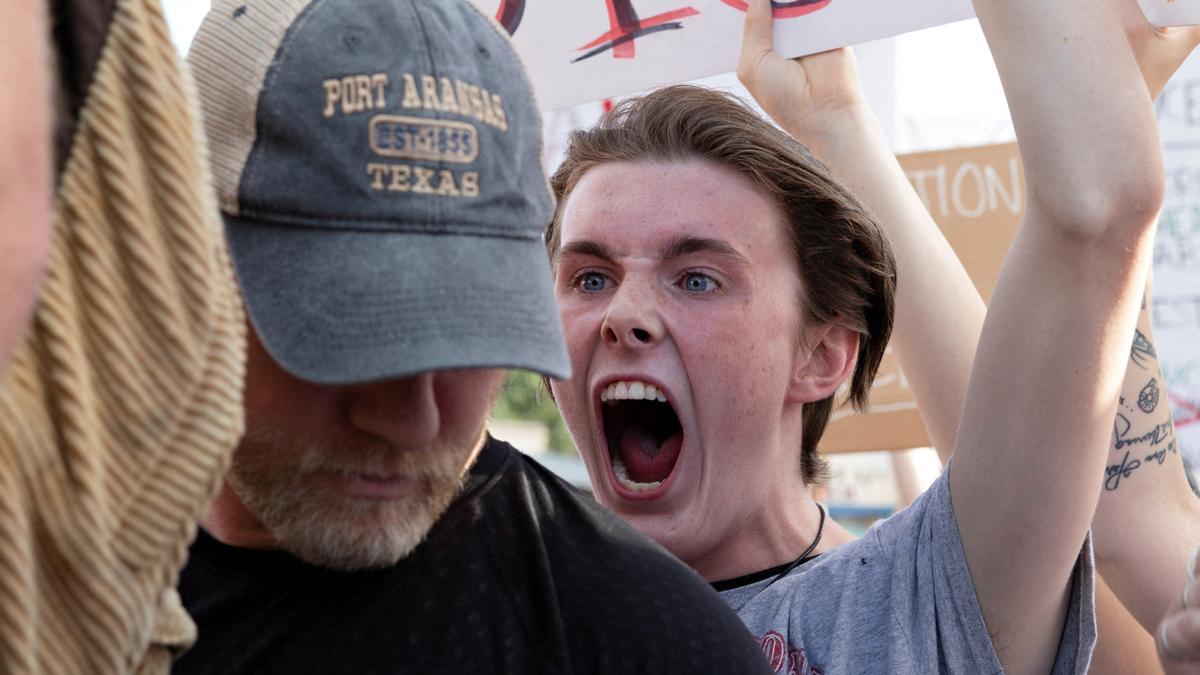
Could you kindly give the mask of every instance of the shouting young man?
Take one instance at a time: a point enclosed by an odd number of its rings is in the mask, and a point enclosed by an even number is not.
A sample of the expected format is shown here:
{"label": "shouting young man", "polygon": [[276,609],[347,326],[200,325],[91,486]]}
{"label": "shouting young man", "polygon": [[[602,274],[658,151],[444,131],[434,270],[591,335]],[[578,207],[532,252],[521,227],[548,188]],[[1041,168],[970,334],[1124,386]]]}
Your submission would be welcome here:
{"label": "shouting young man", "polygon": [[[840,386],[861,405],[890,331],[896,265],[883,233],[871,217],[796,141],[724,96],[687,87],[662,90],[620,106],[594,129],[576,134],[553,183],[561,200],[547,238],[576,379],[554,385],[555,396],[591,471],[598,498],[721,587],[781,672],[1084,672],[1095,639],[1091,555],[1087,539],[1148,260],[1154,220],[1164,187],[1152,105],[1113,3],[978,0],[977,8],[1008,91],[1031,190],[1024,221],[989,309],[948,471],[914,505],[856,541],[827,520],[806,489],[821,473],[816,447]],[[769,43],[769,2],[757,0],[750,9]]]}

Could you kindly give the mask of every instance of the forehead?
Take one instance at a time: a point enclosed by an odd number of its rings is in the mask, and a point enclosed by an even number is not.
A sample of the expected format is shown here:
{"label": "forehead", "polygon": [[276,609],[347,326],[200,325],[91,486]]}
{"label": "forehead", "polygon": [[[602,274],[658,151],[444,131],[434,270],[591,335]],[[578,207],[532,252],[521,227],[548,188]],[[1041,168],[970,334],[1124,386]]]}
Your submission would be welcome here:
{"label": "forehead", "polygon": [[726,242],[749,256],[764,248],[787,250],[781,210],[771,196],[731,169],[706,160],[612,162],[601,164],[587,171],[570,194],[563,210],[559,246],[576,241],[589,241],[603,244],[619,255],[634,255],[680,234],[704,237]]}

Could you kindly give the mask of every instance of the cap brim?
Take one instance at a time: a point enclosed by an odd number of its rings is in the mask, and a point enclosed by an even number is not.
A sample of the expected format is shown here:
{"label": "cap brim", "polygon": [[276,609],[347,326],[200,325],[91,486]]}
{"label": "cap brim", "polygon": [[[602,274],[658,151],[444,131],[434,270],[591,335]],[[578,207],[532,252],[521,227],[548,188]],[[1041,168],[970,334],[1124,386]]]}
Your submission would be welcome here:
{"label": "cap brim", "polygon": [[354,231],[285,226],[225,215],[230,247],[249,314],[262,344],[282,368],[305,380],[327,384],[349,384],[401,377],[434,370],[493,367],[526,369],[556,378],[568,378],[570,371],[545,250],[540,240],[528,239],[363,230]]}

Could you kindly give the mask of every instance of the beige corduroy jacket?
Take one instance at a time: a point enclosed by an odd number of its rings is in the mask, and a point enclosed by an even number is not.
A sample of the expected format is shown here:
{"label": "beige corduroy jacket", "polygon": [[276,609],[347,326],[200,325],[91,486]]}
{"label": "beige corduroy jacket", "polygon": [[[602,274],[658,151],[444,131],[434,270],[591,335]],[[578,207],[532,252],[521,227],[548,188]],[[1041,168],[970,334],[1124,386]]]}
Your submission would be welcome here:
{"label": "beige corduroy jacket", "polygon": [[34,320],[0,387],[0,673],[112,673],[169,671],[171,651],[191,643],[196,632],[173,589],[202,509],[216,487],[242,428],[241,391],[244,363],[244,322],[209,180],[190,92],[156,0],[55,0],[53,17],[59,57],[59,165],[52,253]]}

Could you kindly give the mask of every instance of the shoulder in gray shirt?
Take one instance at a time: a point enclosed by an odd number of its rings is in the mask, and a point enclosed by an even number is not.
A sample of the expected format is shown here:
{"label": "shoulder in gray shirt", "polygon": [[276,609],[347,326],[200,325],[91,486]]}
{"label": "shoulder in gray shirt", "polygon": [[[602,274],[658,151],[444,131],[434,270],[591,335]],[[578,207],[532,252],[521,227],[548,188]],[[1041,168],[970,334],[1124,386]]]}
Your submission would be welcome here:
{"label": "shoulder in gray shirt", "polygon": [[[860,539],[797,568],[777,582],[769,579],[721,592],[763,648],[776,672],[802,674],[869,673],[1001,673],[1002,669],[986,627],[968,570],[949,494],[946,472],[908,508],[875,525]],[[1089,536],[1073,573],[1070,602],[1053,674],[1086,673],[1096,636],[1094,605],[1094,569]],[[1012,564],[1021,565],[1020,556],[1014,554]],[[1018,650],[1020,645],[1003,645],[1005,649]]]}

